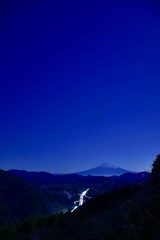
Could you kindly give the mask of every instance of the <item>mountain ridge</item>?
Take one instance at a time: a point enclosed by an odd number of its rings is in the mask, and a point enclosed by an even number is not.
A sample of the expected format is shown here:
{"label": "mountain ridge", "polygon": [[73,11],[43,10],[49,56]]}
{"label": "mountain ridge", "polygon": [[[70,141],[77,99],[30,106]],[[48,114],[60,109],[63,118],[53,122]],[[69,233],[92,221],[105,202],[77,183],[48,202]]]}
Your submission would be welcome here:
{"label": "mountain ridge", "polygon": [[76,172],[76,174],[84,176],[90,175],[93,176],[109,176],[107,177],[112,176],[119,176],[123,174],[128,172],[129,173],[134,173],[134,171],[131,171],[114,165],[106,162],[103,162],[103,163],[96,167],[82,171],[78,172]]}

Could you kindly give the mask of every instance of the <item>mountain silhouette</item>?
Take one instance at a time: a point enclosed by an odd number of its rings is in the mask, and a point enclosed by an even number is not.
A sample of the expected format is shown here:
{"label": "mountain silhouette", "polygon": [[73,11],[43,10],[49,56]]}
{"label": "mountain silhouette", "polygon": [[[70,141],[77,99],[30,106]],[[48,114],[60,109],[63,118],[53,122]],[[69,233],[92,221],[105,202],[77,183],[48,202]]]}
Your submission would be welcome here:
{"label": "mountain silhouette", "polygon": [[83,176],[91,175],[94,176],[119,176],[125,173],[130,173],[134,171],[127,170],[116,166],[109,163],[105,163],[105,162],[101,164],[97,167],[90,169],[75,173]]}

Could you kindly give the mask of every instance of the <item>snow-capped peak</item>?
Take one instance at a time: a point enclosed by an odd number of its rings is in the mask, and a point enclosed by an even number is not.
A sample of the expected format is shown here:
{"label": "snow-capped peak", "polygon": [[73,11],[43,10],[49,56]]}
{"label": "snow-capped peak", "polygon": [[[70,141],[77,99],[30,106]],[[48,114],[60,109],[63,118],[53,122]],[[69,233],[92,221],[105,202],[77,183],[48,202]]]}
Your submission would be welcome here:
{"label": "snow-capped peak", "polygon": [[118,168],[118,167],[112,164],[104,162],[104,164],[103,162],[100,166],[99,164],[99,167],[104,168]]}

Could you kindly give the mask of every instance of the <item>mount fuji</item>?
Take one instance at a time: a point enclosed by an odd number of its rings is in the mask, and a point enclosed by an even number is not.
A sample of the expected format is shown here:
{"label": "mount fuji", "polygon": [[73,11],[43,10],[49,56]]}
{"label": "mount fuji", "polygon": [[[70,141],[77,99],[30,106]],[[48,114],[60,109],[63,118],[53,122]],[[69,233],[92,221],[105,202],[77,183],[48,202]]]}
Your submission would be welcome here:
{"label": "mount fuji", "polygon": [[103,163],[98,166],[94,168],[86,170],[79,172],[76,173],[76,174],[84,176],[89,176],[87,175],[96,176],[119,176],[125,173],[133,173],[133,171],[127,170],[111,164],[107,163]]}

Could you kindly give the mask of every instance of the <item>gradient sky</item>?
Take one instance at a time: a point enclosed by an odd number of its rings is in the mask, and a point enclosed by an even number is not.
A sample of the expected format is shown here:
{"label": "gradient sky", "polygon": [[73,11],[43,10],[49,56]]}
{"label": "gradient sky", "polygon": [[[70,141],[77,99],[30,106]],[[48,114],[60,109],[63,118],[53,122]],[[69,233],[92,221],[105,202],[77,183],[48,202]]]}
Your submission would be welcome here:
{"label": "gradient sky", "polygon": [[7,170],[13,168],[30,170],[56,172],[72,172],[94,167],[105,161],[127,169],[139,171],[149,170],[155,157],[160,151],[160,5],[155,1],[98,1],[18,1],[6,1],[0,3],[0,128],[0,168]]}

